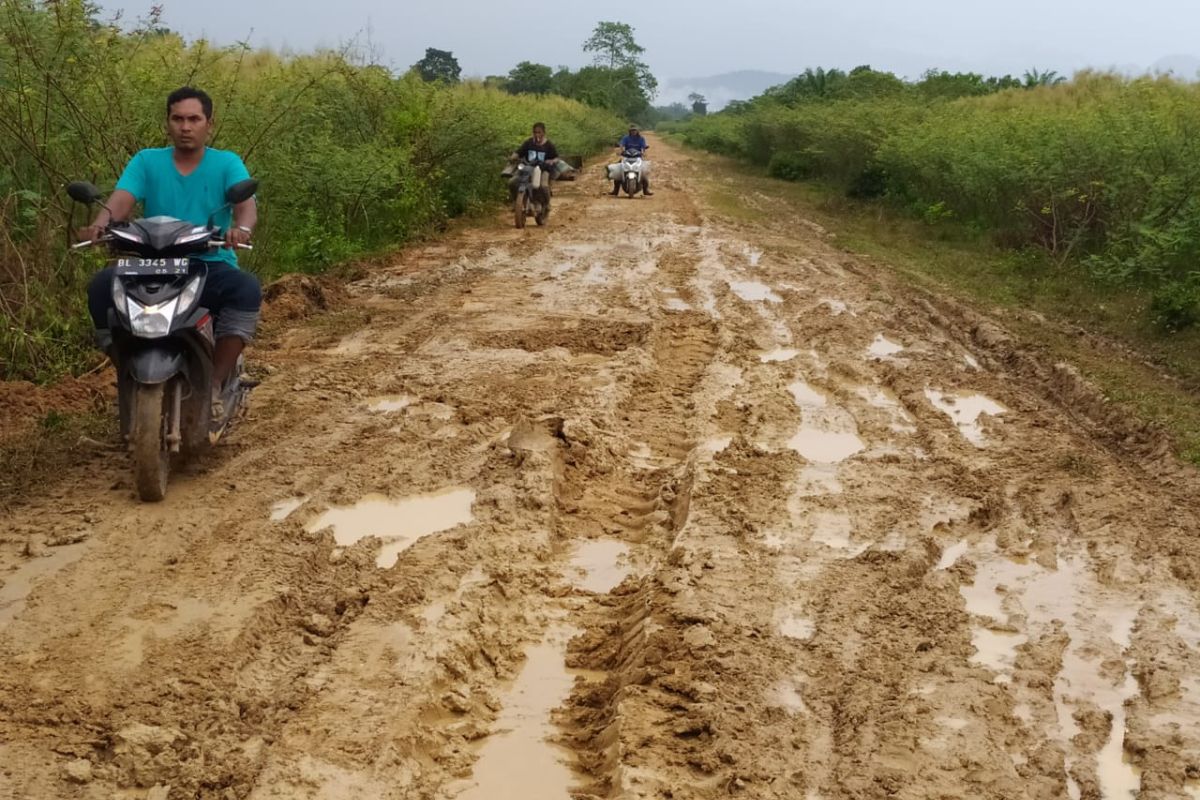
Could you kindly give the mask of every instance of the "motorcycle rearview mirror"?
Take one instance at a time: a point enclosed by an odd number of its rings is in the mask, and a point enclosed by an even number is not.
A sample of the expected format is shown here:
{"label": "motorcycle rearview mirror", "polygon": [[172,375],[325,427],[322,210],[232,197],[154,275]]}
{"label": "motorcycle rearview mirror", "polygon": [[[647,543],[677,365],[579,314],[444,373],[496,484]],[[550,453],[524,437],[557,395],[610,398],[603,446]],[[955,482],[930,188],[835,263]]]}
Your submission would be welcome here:
{"label": "motorcycle rearview mirror", "polygon": [[70,182],[66,188],[67,193],[74,201],[85,204],[94,204],[101,200],[102,195],[98,188],[88,182],[80,181]]}
{"label": "motorcycle rearview mirror", "polygon": [[247,179],[238,182],[229,187],[225,193],[226,205],[211,214],[208,221],[208,227],[213,229],[216,217],[227,209],[249,200],[255,196],[259,184],[257,180]]}
{"label": "motorcycle rearview mirror", "polygon": [[230,205],[236,205],[251,199],[256,193],[258,189],[258,181],[253,179],[247,179],[234,184],[229,187],[225,194],[225,198]]}

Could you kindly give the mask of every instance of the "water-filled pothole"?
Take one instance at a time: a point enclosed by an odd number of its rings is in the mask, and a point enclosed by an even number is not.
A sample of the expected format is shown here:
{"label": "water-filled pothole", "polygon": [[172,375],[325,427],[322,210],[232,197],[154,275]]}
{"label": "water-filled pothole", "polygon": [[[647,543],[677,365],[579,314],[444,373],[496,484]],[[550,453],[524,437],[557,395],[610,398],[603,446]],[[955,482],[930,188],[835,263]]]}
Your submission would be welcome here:
{"label": "water-filled pothole", "polygon": [[735,437],[731,434],[725,434],[711,437],[701,442],[698,447],[701,452],[714,455],[722,452],[728,448]]}
{"label": "water-filled pothole", "polygon": [[853,523],[849,515],[841,512],[822,511],[814,513],[810,518],[812,529],[811,540],[832,549],[848,551],[855,549],[852,541]]}
{"label": "water-filled pothole", "polygon": [[946,393],[926,388],[925,394],[933,406],[945,414],[954,422],[959,432],[969,441],[977,446],[983,446],[986,441],[980,419],[983,415],[997,416],[1006,413],[1008,409],[1002,405],[981,394],[965,393]]}
{"label": "water-filled pothole", "polygon": [[368,402],[368,410],[377,413],[392,413],[402,411],[409,407],[416,399],[407,395],[393,395],[374,398]]}
{"label": "water-filled pothole", "polygon": [[777,348],[773,350],[764,352],[760,354],[760,361],[763,363],[784,362],[792,360],[800,355],[800,351],[792,348]]}
{"label": "water-filled pothole", "polygon": [[369,536],[376,536],[383,542],[376,561],[379,567],[388,568],[394,565],[401,553],[423,537],[469,523],[473,520],[472,507],[476,492],[467,488],[452,488],[437,493],[415,496],[396,501],[381,495],[368,495],[352,507],[332,508],[322,514],[307,527],[311,533],[332,526],[337,545],[347,547]]}
{"label": "water-filled pothole", "polygon": [[972,633],[972,643],[977,651],[971,660],[997,673],[995,683],[1011,683],[1012,671],[1015,664],[1018,647],[1028,641],[1026,636],[1013,632],[983,628],[975,628]]}
{"label": "water-filled pothole", "polygon": [[824,307],[828,308],[833,316],[839,316],[848,311],[848,305],[843,301],[836,299],[824,298],[819,301],[818,307]]}
{"label": "water-filled pothole", "polygon": [[813,389],[802,379],[794,382],[788,386],[789,391],[791,392],[796,403],[799,407],[820,408],[827,406],[827,398],[822,394]]}
{"label": "water-filled pothole", "polygon": [[272,505],[270,515],[270,520],[275,522],[282,521],[286,519],[308,501],[309,496],[298,496],[279,501]]}
{"label": "water-filled pothole", "polygon": [[855,433],[831,431],[803,426],[789,441],[787,446],[809,461],[820,464],[838,463],[864,450],[866,446]]}
{"label": "water-filled pothole", "polygon": [[905,350],[904,346],[888,339],[884,334],[880,333],[875,338],[871,344],[867,349],[869,356],[874,359],[880,359],[887,358]]}
{"label": "water-filled pothole", "polygon": [[[1079,703],[1091,703],[1111,715],[1111,727],[1103,749],[1096,756],[1101,795],[1106,798],[1129,798],[1140,788],[1140,772],[1125,755],[1125,705],[1138,694],[1138,685],[1128,660],[1119,681],[1112,676],[1111,665],[1120,660],[1129,644],[1141,604],[1136,599],[1108,591],[1092,577],[1083,559],[1070,557],[1057,560],[1057,569],[1047,569],[1034,562],[1018,562],[986,549],[977,555],[974,587],[960,587],[969,611],[1010,625],[1009,616],[1025,629],[1043,630],[1060,623],[1069,639],[1053,689],[1061,740],[1067,743],[1081,732],[1074,715]],[[1006,652],[1027,638],[1025,633],[976,632],[975,640],[981,662],[1001,673],[1003,681],[1012,668]]]}
{"label": "water-filled pothole", "polygon": [[766,699],[769,706],[797,714],[808,714],[809,712],[799,688],[793,681],[785,679],[775,684],[767,693]]}
{"label": "water-filled pothole", "polygon": [[54,547],[48,556],[31,558],[19,567],[15,572],[7,573],[0,585],[0,625],[6,624],[13,619],[24,609],[28,596],[41,580],[79,560],[88,549],[89,543],[83,542],[78,544]]}
{"label": "water-filled pothole", "polygon": [[963,555],[967,552],[969,545],[967,541],[960,541],[943,549],[941,557],[935,568],[937,571],[947,570],[953,567]]}
{"label": "water-filled pothole", "polygon": [[812,638],[815,632],[815,626],[812,620],[789,613],[777,621],[778,632],[785,637],[801,641],[806,641]]}
{"label": "water-filled pothole", "polygon": [[580,589],[600,594],[608,593],[622,582],[632,571],[627,561],[629,547],[623,541],[599,539],[584,542],[577,547],[571,556],[570,562],[576,573],[571,582]]}
{"label": "water-filled pothole", "polygon": [[692,306],[680,298],[673,297],[666,300],[664,307],[669,310],[676,311],[688,311],[692,310]]}
{"label": "water-filled pothole", "polygon": [[554,731],[550,713],[565,702],[577,678],[594,679],[602,676],[566,669],[565,664],[567,641],[578,631],[565,627],[552,629],[544,642],[527,648],[525,663],[517,679],[502,700],[502,706],[492,734],[485,739],[474,767],[470,786],[455,800],[566,800],[578,779],[569,765],[570,752],[549,740]]}
{"label": "water-filled pothole", "polygon": [[782,298],[766,285],[756,281],[729,281],[728,284],[731,290],[739,297],[747,302],[764,301],[774,303],[782,303]]}

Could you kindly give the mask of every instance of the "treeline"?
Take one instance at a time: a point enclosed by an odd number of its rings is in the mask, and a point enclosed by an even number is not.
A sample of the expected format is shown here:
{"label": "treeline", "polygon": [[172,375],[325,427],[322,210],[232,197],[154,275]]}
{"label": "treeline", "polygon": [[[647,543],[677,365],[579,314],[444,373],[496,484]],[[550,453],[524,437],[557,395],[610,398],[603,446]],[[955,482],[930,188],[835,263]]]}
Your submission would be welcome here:
{"label": "treeline", "polygon": [[238,151],[262,185],[256,251],[243,260],[266,279],[287,271],[316,271],[361,253],[400,243],[502,195],[499,166],[536,118],[546,121],[563,152],[587,154],[609,144],[622,123],[608,110],[560,97],[517,95],[486,86],[423,79],[418,71],[399,75],[346,51],[285,56],[244,46],[224,47],[181,40],[152,15],[131,31],[101,21],[93,4],[76,0],[52,3],[15,0],[0,5],[0,378],[48,379],[89,363],[90,334],[84,307],[84,286],[98,259],[67,254],[68,230],[84,221],[84,211],[73,209],[62,188],[72,179],[84,179],[110,190],[130,156],[142,147],[165,145],[165,97],[184,83],[206,89],[216,101],[214,146]]}
{"label": "treeline", "polygon": [[750,101],[734,104],[718,114],[694,117],[674,127],[691,144],[759,164],[777,178],[830,182],[852,197],[889,202],[933,224],[963,224],[991,236],[1004,247],[1044,249],[1062,269],[1079,269],[1081,278],[1150,294],[1149,314],[1167,332],[1197,324],[1200,313],[1200,86],[1166,77],[1131,78],[1084,72],[1067,81],[1051,72],[996,78],[967,73],[930,72],[914,83],[863,66],[851,72],[812,70]]}
{"label": "treeline", "polygon": [[548,65],[527,61],[520,62],[506,75],[487,76],[483,84],[514,95],[559,96],[610,111],[623,119],[649,125],[653,116],[652,100],[657,90],[657,81],[641,58],[645,51],[636,41],[633,27],[620,22],[599,22],[591,36],[583,43],[583,51],[593,56],[593,64],[576,70],[563,66],[553,68]]}

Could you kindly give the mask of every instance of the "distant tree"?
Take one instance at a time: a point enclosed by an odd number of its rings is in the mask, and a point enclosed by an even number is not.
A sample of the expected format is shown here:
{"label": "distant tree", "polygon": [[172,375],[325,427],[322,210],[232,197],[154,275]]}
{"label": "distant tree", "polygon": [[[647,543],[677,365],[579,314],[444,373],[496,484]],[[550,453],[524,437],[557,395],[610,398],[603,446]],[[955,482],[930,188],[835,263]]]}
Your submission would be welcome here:
{"label": "distant tree", "polygon": [[600,22],[583,46],[584,52],[594,53],[594,66],[615,70],[630,68],[637,75],[640,87],[648,99],[653,97],[657,89],[657,81],[641,58],[645,50],[634,40],[634,30],[630,25],[617,22]]}
{"label": "distant tree", "polygon": [[676,121],[685,119],[693,112],[683,103],[676,102],[666,106],[655,107],[654,112],[655,119],[669,121]]}
{"label": "distant tree", "polygon": [[457,60],[450,51],[445,51],[427,47],[424,57],[414,65],[413,69],[417,71],[423,80],[430,82],[440,81],[447,83],[459,83],[461,74],[461,68]]}
{"label": "distant tree", "polygon": [[629,24],[602,21],[598,23],[592,35],[584,44],[583,48],[585,52],[595,53],[595,64],[613,69],[640,63],[640,57],[644,52],[644,48],[637,44],[633,36],[634,30]]}
{"label": "distant tree", "polygon": [[1022,81],[1010,75],[1005,75],[998,77],[994,76],[986,79],[986,83],[993,91],[997,92],[1022,87]]}
{"label": "distant tree", "polygon": [[846,73],[838,69],[808,68],[805,72],[785,84],[767,90],[766,95],[790,105],[809,99],[822,99],[830,97],[849,77]]}
{"label": "distant tree", "polygon": [[485,87],[503,90],[507,90],[508,86],[508,77],[499,75],[487,75],[483,80],[483,84]]}
{"label": "distant tree", "polygon": [[640,77],[632,66],[615,69],[591,65],[573,73],[562,69],[554,76],[554,92],[590,105],[608,109],[630,121],[634,121],[644,118],[651,108],[649,99],[641,87]]}
{"label": "distant tree", "polygon": [[916,84],[916,90],[926,97],[951,99],[989,94],[993,90],[987,83],[983,76],[977,73],[952,73],[944,70],[930,69],[924,73],[921,80]]}
{"label": "distant tree", "polygon": [[1059,75],[1056,71],[1050,70],[1042,72],[1035,68],[1024,73],[1023,87],[1030,88],[1058,85],[1066,82],[1066,78]]}
{"label": "distant tree", "polygon": [[523,93],[542,95],[549,93],[553,90],[554,74],[550,66],[523,61],[511,70],[507,78],[506,90],[517,95]]}
{"label": "distant tree", "polygon": [[904,81],[892,73],[876,71],[868,66],[855,68],[844,81],[840,81],[831,91],[832,95],[838,97],[879,97],[895,95],[905,92],[908,88]]}
{"label": "distant tree", "polygon": [[698,93],[694,92],[689,94],[688,99],[691,104],[692,112],[698,116],[703,116],[707,114],[707,100],[705,96]]}

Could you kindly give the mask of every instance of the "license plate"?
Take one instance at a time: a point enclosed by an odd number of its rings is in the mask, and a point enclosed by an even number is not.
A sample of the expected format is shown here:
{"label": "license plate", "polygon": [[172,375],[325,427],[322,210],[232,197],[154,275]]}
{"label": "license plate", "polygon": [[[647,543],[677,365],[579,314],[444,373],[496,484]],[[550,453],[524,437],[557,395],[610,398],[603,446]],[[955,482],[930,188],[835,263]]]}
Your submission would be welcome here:
{"label": "license plate", "polygon": [[172,276],[187,275],[189,271],[190,259],[186,257],[174,258],[122,257],[111,262],[117,275],[128,276]]}

